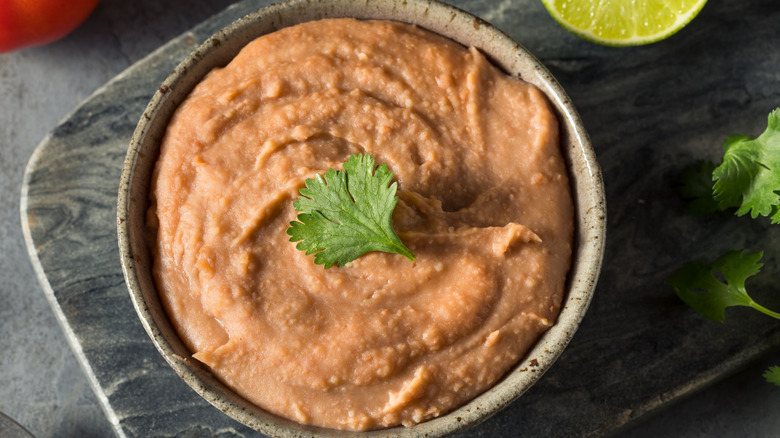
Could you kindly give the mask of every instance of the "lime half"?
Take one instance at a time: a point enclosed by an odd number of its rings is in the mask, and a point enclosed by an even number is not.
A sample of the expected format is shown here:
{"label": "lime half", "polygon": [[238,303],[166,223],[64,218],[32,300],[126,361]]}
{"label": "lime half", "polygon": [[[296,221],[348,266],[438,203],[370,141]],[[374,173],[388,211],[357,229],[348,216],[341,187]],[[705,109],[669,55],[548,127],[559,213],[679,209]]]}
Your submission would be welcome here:
{"label": "lime half", "polygon": [[629,46],[646,44],[662,40],[674,34],[692,20],[700,11],[707,0],[541,0],[548,11],[556,21],[569,31],[582,38],[600,44],[612,46]]}

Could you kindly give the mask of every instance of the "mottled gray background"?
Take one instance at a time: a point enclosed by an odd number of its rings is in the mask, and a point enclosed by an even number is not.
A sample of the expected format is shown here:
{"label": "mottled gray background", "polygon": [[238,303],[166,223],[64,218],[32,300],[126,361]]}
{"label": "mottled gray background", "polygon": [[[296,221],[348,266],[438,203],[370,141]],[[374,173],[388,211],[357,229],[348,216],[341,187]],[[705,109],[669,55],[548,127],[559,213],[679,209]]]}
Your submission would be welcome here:
{"label": "mottled gray background", "polygon": [[[679,364],[670,361],[663,373],[646,365],[638,352],[646,348],[665,355],[672,346],[681,357],[700,354],[701,344],[747,336],[740,330],[759,316],[740,310],[729,313],[730,322],[722,326],[702,321],[679,306],[659,280],[682,257],[711,257],[724,245],[740,245],[762,250],[761,237],[766,224],[725,217],[688,220],[666,182],[683,163],[698,156],[717,157],[719,141],[729,133],[759,134],[769,109],[780,104],[780,71],[779,5],[774,0],[712,1],[691,25],[667,41],[643,48],[615,49],[598,47],[570,36],[548,17],[537,0],[465,1],[456,3],[503,28],[545,62],[571,95],[582,114],[604,168],[610,218],[610,243],[599,293],[610,300],[596,298],[592,315],[623,314],[627,318],[652,314],[657,328],[629,327],[618,333],[608,321],[590,317],[575,339],[579,346],[569,356],[594,358],[579,362],[584,374],[592,375],[600,388],[620,384],[627,388],[657,389],[660,404],[670,397],[668,380],[657,379]],[[25,247],[19,219],[20,192],[25,165],[40,141],[80,102],[108,80],[167,41],[228,6],[231,2],[201,0],[186,2],[141,0],[133,2],[103,0],[88,21],[71,36],[51,45],[0,55],[0,288],[0,409],[39,436],[111,436],[112,430],[36,278]],[[757,359],[748,368],[628,431],[623,436],[745,437],[777,435],[780,425],[780,390],[765,384],[759,375],[769,364],[780,364],[780,354],[771,352],[769,357]],[[768,306],[780,304],[769,276],[757,281],[761,297]],[[699,330],[703,335],[678,345],[664,327]],[[556,364],[547,379],[547,387],[565,387],[567,364]],[[597,410],[615,400],[597,400],[571,392],[582,411]],[[498,419],[471,434],[508,436],[517,430],[496,434],[504,420]],[[644,333],[624,352],[611,350],[609,346],[638,332]],[[666,217],[674,217],[681,233],[663,232]],[[148,423],[151,419],[135,418],[153,433],[165,427]],[[643,264],[631,260],[648,253],[661,255]],[[767,247],[768,266],[777,261],[776,252]],[[740,354],[740,347],[729,346],[721,355]],[[145,394],[136,394],[131,403],[143,402]],[[550,413],[565,420],[567,411]],[[666,241],[671,235],[685,238]]]}

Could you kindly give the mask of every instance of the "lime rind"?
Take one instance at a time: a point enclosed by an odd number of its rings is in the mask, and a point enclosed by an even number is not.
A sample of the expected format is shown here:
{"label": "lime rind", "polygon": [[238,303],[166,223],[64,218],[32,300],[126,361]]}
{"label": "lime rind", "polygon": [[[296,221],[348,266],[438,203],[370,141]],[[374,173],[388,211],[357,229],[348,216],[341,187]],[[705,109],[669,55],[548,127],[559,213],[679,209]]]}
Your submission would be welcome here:
{"label": "lime rind", "polygon": [[[707,0],[676,1],[682,7],[675,10],[669,5],[670,1],[628,0],[541,0],[548,12],[563,28],[581,38],[602,45],[618,47],[643,45],[657,42],[672,36],[692,21],[706,4]],[[574,14],[567,10],[562,13],[560,9],[575,8]]]}

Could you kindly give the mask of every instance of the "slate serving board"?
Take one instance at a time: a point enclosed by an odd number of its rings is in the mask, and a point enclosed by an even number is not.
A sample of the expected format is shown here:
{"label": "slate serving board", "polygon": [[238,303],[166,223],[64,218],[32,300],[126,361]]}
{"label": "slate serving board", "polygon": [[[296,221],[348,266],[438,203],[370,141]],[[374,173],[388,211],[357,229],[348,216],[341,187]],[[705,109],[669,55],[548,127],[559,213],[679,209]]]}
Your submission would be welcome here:
{"label": "slate serving board", "polygon": [[[725,213],[703,218],[690,216],[675,190],[675,181],[683,167],[701,158],[719,160],[721,142],[730,133],[757,135],[764,130],[767,113],[780,104],[780,6],[773,0],[724,0],[710,3],[688,27],[667,41],[645,47],[622,49],[600,47],[577,39],[556,26],[537,0],[467,0],[450,2],[499,26],[541,59],[562,84],[581,113],[602,166],[608,201],[608,242],[601,279],[591,308],[573,342],[547,374],[516,403],[463,436],[599,436],[616,434],[680,398],[723,377],[767,351],[780,347],[780,325],[747,309],[729,311],[726,325],[706,321],[683,305],[663,282],[684,261],[695,258],[712,259],[728,249],[765,250],[763,273],[748,283],[754,297],[770,308],[780,308],[780,297],[771,295],[778,266],[779,227]],[[105,85],[72,112],[37,148],[25,172],[21,205],[22,221],[29,253],[43,287],[118,436],[258,436],[208,404],[178,378],[158,354],[140,324],[125,289],[117,249],[115,215],[118,181],[129,138],[149,99],[164,78],[189,51],[231,21],[271,2],[247,0],[236,4],[155,51]]]}

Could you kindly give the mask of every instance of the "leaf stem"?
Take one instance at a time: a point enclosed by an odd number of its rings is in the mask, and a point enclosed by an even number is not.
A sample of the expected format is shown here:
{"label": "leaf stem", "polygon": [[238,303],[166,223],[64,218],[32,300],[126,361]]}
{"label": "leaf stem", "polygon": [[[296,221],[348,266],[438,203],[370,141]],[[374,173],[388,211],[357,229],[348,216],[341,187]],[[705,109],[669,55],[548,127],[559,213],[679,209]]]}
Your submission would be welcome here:
{"label": "leaf stem", "polygon": [[776,312],[773,311],[766,308],[751,300],[751,302],[750,307],[751,307],[767,315],[776,319],[780,320],[780,313]]}

